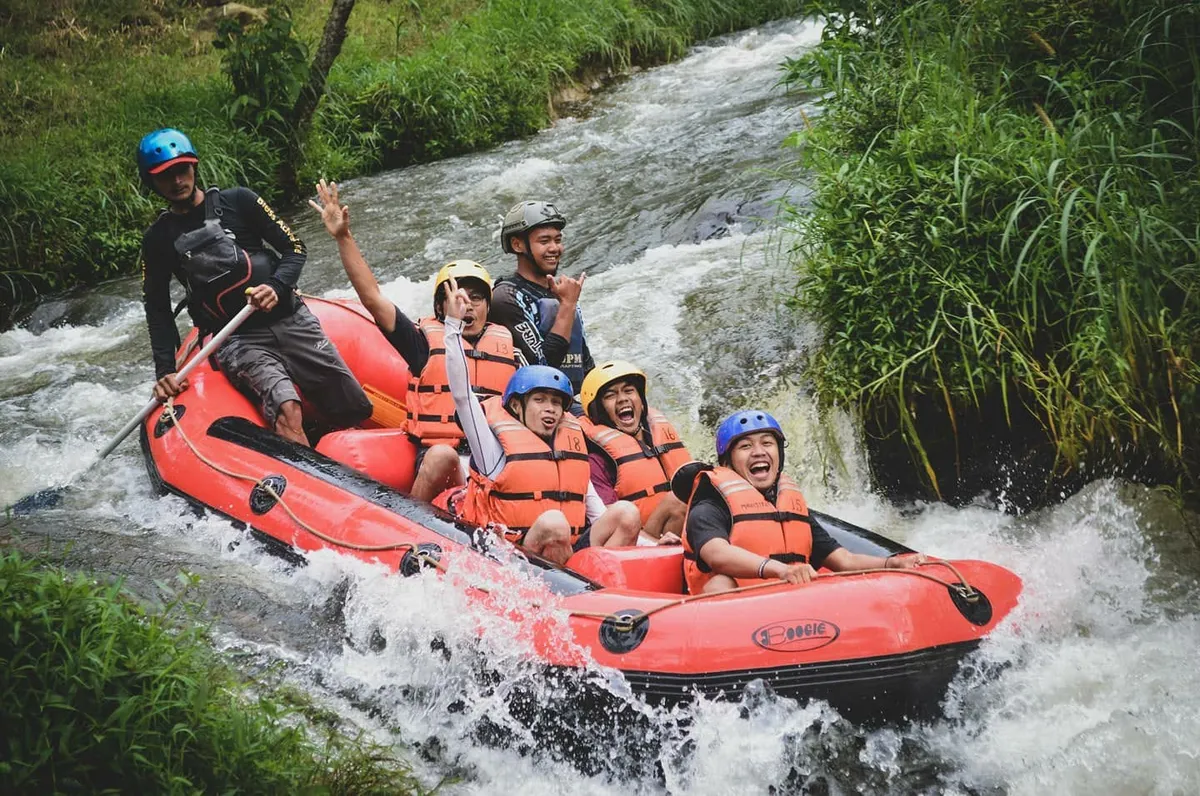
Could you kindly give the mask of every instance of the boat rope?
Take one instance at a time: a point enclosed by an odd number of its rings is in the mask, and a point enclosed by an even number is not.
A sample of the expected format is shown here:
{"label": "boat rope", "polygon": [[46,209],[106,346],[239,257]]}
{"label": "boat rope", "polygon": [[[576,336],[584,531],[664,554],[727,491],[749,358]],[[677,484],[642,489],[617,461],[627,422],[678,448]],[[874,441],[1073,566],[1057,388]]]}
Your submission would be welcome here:
{"label": "boat rope", "polygon": [[185,432],[175,411],[173,398],[169,398],[165,404],[165,412],[185,443],[196,457],[200,461],[217,472],[236,479],[249,482],[262,489],[276,501],[301,528],[325,542],[343,548],[367,552],[377,552],[397,550],[406,550],[425,561],[432,562],[442,570],[440,562],[426,552],[416,550],[412,543],[398,543],[367,545],[337,539],[326,534],[301,519],[269,482],[253,475],[233,471],[218,464],[203,454]]}
{"label": "boat rope", "polygon": [[[641,613],[629,615],[575,610],[568,612],[571,617],[591,618],[606,621],[611,620],[616,630],[623,632],[631,632],[638,623],[659,612],[682,605],[703,600],[768,588],[775,588],[786,585],[783,581],[775,580],[722,591],[689,595],[667,602]],[[945,566],[953,572],[959,582],[953,583],[916,569],[878,568],[840,572],[816,573],[817,579],[854,576],[875,573],[904,574],[923,578],[955,591],[970,603],[978,600],[978,593],[950,562],[938,559],[931,559],[921,566]],[[793,587],[802,587],[806,584],[792,584]]]}

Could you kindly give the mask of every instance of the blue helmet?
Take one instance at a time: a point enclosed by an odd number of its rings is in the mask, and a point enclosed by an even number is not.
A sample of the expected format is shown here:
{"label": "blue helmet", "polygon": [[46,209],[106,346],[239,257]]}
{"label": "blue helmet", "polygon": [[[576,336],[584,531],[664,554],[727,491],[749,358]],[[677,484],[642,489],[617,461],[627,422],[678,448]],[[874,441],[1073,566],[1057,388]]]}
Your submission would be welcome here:
{"label": "blue helmet", "polygon": [[150,175],[157,174],[178,163],[198,163],[198,157],[190,140],[181,131],[171,128],[165,128],[146,134],[138,145],[137,158],[139,173],[145,184],[150,185]]}
{"label": "blue helmet", "polygon": [[531,365],[519,368],[510,378],[502,396],[502,403],[507,406],[510,398],[523,396],[536,390],[551,390],[564,395],[568,406],[574,401],[574,393],[570,379],[561,371],[552,367],[541,365]]}
{"label": "blue helmet", "polygon": [[761,431],[769,431],[775,434],[781,445],[785,442],[785,436],[779,423],[771,414],[761,410],[744,410],[728,416],[719,423],[716,433],[716,449],[719,457],[725,456],[732,444],[738,439],[748,434]]}

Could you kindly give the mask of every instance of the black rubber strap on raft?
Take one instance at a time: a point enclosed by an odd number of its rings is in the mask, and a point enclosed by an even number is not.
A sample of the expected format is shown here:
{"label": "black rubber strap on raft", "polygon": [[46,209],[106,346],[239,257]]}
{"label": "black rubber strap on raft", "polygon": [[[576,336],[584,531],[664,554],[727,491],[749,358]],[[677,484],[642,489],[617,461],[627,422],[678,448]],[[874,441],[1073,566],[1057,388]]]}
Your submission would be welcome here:
{"label": "black rubber strap on raft", "polygon": [[644,489],[628,495],[622,496],[621,499],[635,501],[658,494],[670,491],[670,484],[666,482],[662,482],[649,489]]}

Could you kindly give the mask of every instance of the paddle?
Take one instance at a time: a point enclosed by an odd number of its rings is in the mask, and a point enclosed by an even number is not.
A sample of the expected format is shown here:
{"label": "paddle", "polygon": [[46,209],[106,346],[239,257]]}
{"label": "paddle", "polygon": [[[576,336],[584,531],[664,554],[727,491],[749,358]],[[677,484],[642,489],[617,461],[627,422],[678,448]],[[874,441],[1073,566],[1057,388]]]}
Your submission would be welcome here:
{"label": "paddle", "polygon": [[[245,307],[181,368],[177,374],[177,379],[181,381],[220,347],[255,310],[254,306],[248,303]],[[27,514],[38,509],[53,507],[59,503],[63,493],[72,484],[68,483],[60,486],[44,489],[22,498],[7,508],[4,513]],[[154,397],[138,413],[125,424],[117,434],[98,454],[95,460],[88,465],[81,473],[85,473],[105,458],[163,402]]]}

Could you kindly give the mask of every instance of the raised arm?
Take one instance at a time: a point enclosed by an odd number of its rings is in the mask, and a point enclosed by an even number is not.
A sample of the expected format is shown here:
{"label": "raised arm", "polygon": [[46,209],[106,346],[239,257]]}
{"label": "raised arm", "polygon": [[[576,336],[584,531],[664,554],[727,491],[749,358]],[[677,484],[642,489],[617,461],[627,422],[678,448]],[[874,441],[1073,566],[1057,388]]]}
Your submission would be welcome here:
{"label": "raised arm", "polygon": [[376,323],[385,334],[390,334],[396,329],[397,321],[395,305],[383,295],[374,276],[350,230],[348,206],[340,204],[337,183],[328,183],[323,179],[315,186],[321,203],[309,199],[309,204],[319,212],[327,230],[337,244],[342,265],[360,301],[372,316]]}
{"label": "raised arm", "polygon": [[484,476],[493,477],[500,472],[505,463],[503,448],[489,426],[484,412],[478,398],[471,388],[465,353],[462,346],[463,315],[470,303],[464,291],[457,288],[456,280],[452,278],[446,283],[447,297],[445,303],[444,336],[446,373],[459,420],[471,450],[471,456],[475,466]]}

